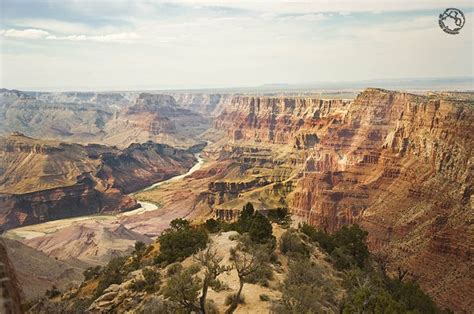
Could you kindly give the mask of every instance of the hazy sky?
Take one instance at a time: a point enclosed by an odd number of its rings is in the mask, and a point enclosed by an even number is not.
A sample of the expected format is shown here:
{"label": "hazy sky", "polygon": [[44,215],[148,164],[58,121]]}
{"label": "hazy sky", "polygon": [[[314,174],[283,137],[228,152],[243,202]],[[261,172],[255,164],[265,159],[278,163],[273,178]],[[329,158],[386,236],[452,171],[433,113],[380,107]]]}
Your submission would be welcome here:
{"label": "hazy sky", "polygon": [[[0,85],[7,88],[48,90],[190,88],[251,86],[263,84],[280,83],[298,84],[326,81],[352,81],[387,78],[415,78],[473,76],[474,32],[474,1],[383,1],[379,0],[369,1],[179,1],[173,2],[151,1],[23,0],[1,0],[0,49]],[[459,35],[447,35],[438,26],[438,15],[448,7],[457,7],[464,11],[466,23]]]}

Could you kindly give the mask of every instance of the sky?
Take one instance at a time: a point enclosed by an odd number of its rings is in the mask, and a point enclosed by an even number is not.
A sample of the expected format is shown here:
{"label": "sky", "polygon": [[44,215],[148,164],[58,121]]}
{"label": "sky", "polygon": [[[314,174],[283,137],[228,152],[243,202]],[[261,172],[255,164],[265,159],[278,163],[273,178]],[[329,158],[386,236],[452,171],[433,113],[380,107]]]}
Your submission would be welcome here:
{"label": "sky", "polygon": [[[261,0],[245,1],[209,1],[186,0],[173,2],[120,0],[97,1],[81,0],[0,0],[0,87],[28,90],[113,90],[207,88],[258,86],[264,84],[308,84],[320,82],[358,81],[380,79],[458,77],[474,77],[474,1],[414,0],[385,1],[381,0],[343,1],[332,0],[300,1]],[[438,16],[448,7],[460,8],[465,14],[466,22],[458,35],[445,34],[438,25]]]}

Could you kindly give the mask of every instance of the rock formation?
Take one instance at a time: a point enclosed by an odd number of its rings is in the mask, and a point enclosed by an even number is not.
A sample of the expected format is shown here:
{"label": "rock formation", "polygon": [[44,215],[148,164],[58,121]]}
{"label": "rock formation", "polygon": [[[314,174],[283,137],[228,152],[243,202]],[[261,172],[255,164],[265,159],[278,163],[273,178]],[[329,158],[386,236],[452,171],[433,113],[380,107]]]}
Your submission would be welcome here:
{"label": "rock formation", "polygon": [[141,93],[100,93],[88,92],[36,93],[2,89],[0,93],[0,135],[5,135],[17,130],[29,136],[43,139],[47,138],[71,142],[88,143],[99,143],[119,146],[123,148],[133,143],[143,143],[150,140],[175,146],[188,147],[199,143],[197,136],[208,128],[210,120],[196,112],[179,106],[171,96],[159,94]]}
{"label": "rock formation", "polygon": [[22,304],[23,298],[23,294],[18,282],[16,273],[13,267],[11,258],[10,258],[6,248],[4,240],[0,238],[0,302],[0,313],[23,313]]}
{"label": "rock formation", "polygon": [[150,143],[131,145],[123,151],[118,149],[100,145],[89,145],[69,144],[53,141],[41,141],[17,134],[0,138],[0,224],[4,229],[51,220],[104,212],[113,212],[129,210],[139,207],[136,201],[125,194],[135,191],[155,182],[183,173],[194,164],[195,158],[190,151],[175,149],[167,145]]}
{"label": "rock formation", "polygon": [[238,174],[230,172],[221,182],[213,182],[209,187],[210,192],[214,192],[211,201],[214,208],[239,208],[241,201],[254,198],[268,208],[277,198],[298,217],[330,232],[350,223],[359,223],[369,231],[370,246],[374,252],[384,249],[390,252],[391,266],[406,268],[439,303],[454,310],[461,311],[473,307],[472,283],[474,279],[472,255],[474,251],[474,230],[472,226],[473,200],[473,149],[474,95],[466,93],[446,93],[423,96],[377,89],[367,89],[354,100],[321,100],[313,98],[259,97],[235,97],[215,122],[215,127],[226,131],[231,141],[223,151],[221,157],[233,160],[239,169]]}
{"label": "rock formation", "polygon": [[184,92],[180,93],[170,93],[175,98],[177,103],[182,107],[198,112],[204,116],[210,116],[215,117],[219,115],[229,104],[230,100],[233,98],[233,94],[217,94],[195,93],[187,93]]}
{"label": "rock formation", "polygon": [[9,257],[13,265],[19,285],[21,286],[26,300],[42,297],[47,290],[51,289],[53,285],[62,290],[69,288],[74,284],[80,283],[83,279],[82,273],[87,266],[86,264],[82,264],[77,261],[70,260],[70,263],[58,260],[21,243],[17,241],[8,239],[2,239]]}

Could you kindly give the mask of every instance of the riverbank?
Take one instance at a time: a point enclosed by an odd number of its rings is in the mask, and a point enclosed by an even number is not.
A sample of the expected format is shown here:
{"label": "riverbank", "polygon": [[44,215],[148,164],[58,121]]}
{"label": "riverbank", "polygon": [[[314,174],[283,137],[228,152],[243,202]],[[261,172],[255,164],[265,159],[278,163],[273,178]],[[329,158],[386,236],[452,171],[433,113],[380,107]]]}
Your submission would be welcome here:
{"label": "riverbank", "polygon": [[[20,241],[27,240],[51,234],[78,223],[83,224],[90,222],[92,223],[99,222],[114,224],[120,224],[122,219],[141,215],[150,212],[155,211],[160,208],[156,204],[142,200],[137,200],[141,207],[131,211],[117,213],[115,214],[100,214],[76,217],[50,221],[43,223],[16,228],[8,230],[4,235],[4,237]],[[198,154],[196,154],[197,163],[185,173],[160,182],[155,183],[139,191],[129,194],[133,197],[139,193],[155,189],[163,185],[179,181],[190,175],[201,168],[204,163],[204,159]]]}

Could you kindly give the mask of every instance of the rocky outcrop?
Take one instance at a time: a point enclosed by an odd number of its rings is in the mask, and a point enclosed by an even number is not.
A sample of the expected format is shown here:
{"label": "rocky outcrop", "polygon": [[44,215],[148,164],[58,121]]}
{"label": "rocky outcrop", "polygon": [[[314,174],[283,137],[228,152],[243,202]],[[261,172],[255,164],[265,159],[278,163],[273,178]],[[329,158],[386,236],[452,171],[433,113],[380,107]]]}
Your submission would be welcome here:
{"label": "rocky outcrop", "polygon": [[76,261],[70,264],[64,261],[60,261],[56,259],[14,240],[3,238],[3,242],[10,258],[12,260],[17,279],[24,293],[25,300],[32,300],[44,296],[46,291],[55,286],[63,291],[75,284],[80,283],[83,279],[83,272],[87,266],[83,265]]}
{"label": "rocky outcrop", "polygon": [[[309,98],[235,97],[215,122],[215,127],[226,131],[234,146],[268,147],[272,150],[266,157],[266,164],[272,164],[277,171],[285,164],[293,169],[286,172],[284,195],[287,205],[296,216],[330,232],[346,224],[359,223],[369,231],[370,246],[373,252],[386,248],[390,254],[392,268],[405,267],[440,304],[457,311],[465,311],[472,307],[473,294],[470,288],[474,278],[474,273],[469,269],[474,251],[474,230],[471,224],[473,208],[473,149],[474,95],[467,93],[432,94],[425,96],[368,88],[353,101],[339,100],[332,101]],[[241,162],[255,162],[258,158],[239,160],[235,151],[225,148],[221,156]],[[270,194],[257,188],[252,192],[233,193],[251,199],[258,190],[259,200]],[[235,180],[233,174],[221,181]]]}
{"label": "rocky outcrop", "polygon": [[16,134],[8,137],[0,138],[0,225],[4,228],[8,228],[52,220],[102,212],[113,212],[130,210],[139,207],[136,201],[126,195],[153,183],[185,172],[195,163],[195,158],[191,152],[173,148],[167,145],[154,143],[134,144],[123,150],[100,145],[90,145],[86,146],[50,141],[41,141]]}
{"label": "rocky outcrop", "polygon": [[3,239],[0,239],[0,290],[1,294],[0,299],[2,301],[0,305],[0,313],[23,313],[22,304],[23,298],[23,294],[18,282],[16,273],[13,267],[11,259],[8,253]]}

